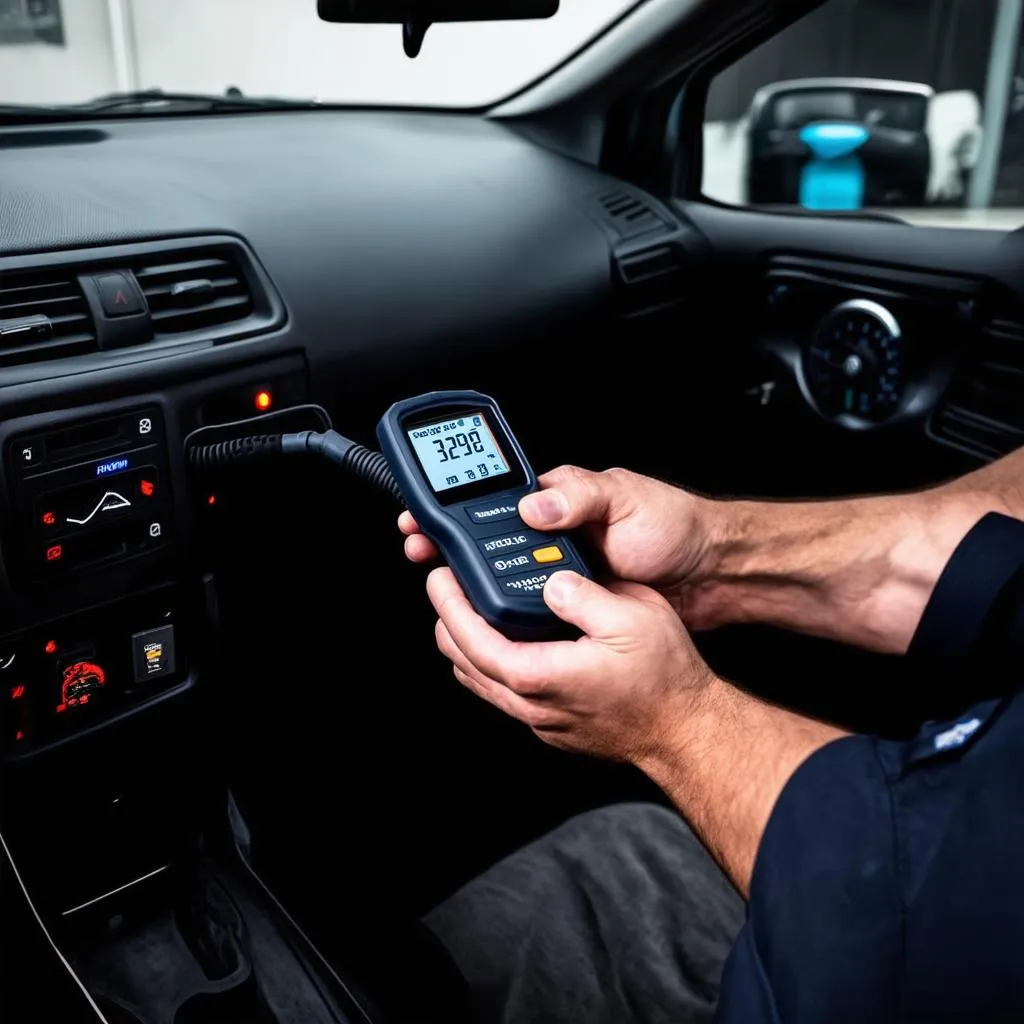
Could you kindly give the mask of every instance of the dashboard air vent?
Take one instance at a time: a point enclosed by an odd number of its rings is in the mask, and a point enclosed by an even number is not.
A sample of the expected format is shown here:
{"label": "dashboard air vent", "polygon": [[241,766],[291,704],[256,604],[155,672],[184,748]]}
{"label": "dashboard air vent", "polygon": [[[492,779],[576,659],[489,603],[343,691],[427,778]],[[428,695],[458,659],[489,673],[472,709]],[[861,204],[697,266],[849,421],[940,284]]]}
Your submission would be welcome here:
{"label": "dashboard air vent", "polygon": [[685,301],[689,292],[686,280],[687,255],[682,245],[675,240],[656,244],[637,242],[620,244],[613,252],[614,282],[618,297],[620,314],[627,317],[635,317],[668,310]]}
{"label": "dashboard air vent", "polygon": [[197,331],[246,319],[253,314],[254,300],[246,276],[232,254],[227,252],[182,259],[162,259],[135,267],[135,275],[146,297],[156,338]]}
{"label": "dashboard air vent", "polygon": [[67,271],[38,271],[26,272],[17,271],[0,275],[0,363],[9,364],[51,359],[91,352],[97,348],[96,332],[86,300],[77,279]]}
{"label": "dashboard air vent", "polygon": [[618,256],[617,265],[622,279],[628,286],[668,275],[678,276],[681,270],[680,258],[677,248],[670,244],[652,246],[638,251]]}
{"label": "dashboard air vent", "polygon": [[597,195],[597,200],[603,214],[603,220],[615,230],[621,238],[629,238],[652,231],[669,229],[673,226],[655,211],[650,205],[641,198],[624,190],[617,190]]}
{"label": "dashboard air vent", "polygon": [[1024,443],[1024,326],[1006,321],[994,321],[982,336],[978,352],[962,369],[954,383],[948,400],[935,416],[931,430],[937,437],[979,455],[994,458],[1004,455]]}

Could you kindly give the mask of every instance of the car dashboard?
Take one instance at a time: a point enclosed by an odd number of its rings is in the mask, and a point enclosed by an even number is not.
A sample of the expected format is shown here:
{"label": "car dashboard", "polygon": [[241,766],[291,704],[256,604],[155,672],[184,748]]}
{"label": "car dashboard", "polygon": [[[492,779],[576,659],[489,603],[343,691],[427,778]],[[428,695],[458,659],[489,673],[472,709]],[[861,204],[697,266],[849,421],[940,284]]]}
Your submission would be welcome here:
{"label": "car dashboard", "polygon": [[[372,445],[374,423],[391,402],[435,388],[474,388],[496,395],[539,469],[567,460],[600,468],[620,464],[714,494],[784,497],[924,486],[1016,448],[1024,430],[1024,314],[1016,235],[911,228],[891,221],[807,219],[663,199],[535,144],[511,125],[466,114],[322,111],[131,119],[4,129],[0,221],[0,583],[5,837],[41,919],[56,930],[93,902],[177,863],[180,837],[205,800],[210,732],[255,729],[282,763],[304,745],[352,744],[381,707],[372,682],[411,670],[416,658],[390,642],[400,620],[410,648],[430,646],[418,577],[402,565],[390,505],[319,469],[266,466],[257,473],[197,479],[184,456],[192,432],[291,410],[300,429],[319,406],[341,432]],[[230,756],[251,765],[265,755],[242,742]],[[366,663],[365,637],[387,665]]]}

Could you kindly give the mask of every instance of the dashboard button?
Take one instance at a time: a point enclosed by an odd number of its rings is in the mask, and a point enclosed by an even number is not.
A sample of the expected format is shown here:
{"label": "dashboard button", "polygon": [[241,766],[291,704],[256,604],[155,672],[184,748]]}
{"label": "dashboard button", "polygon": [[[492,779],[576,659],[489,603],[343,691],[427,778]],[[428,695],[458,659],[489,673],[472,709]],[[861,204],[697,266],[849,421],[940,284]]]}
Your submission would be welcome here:
{"label": "dashboard button", "polygon": [[518,507],[513,499],[508,500],[492,502],[471,506],[466,509],[467,514],[472,522],[477,525],[484,525],[490,523],[518,517]]}
{"label": "dashboard button", "polygon": [[107,683],[107,674],[105,668],[96,662],[88,660],[80,660],[61,665],[61,678],[58,703],[55,709],[55,713],[63,713],[73,709],[79,709],[95,703],[103,697]]}
{"label": "dashboard button", "polygon": [[45,461],[45,443],[41,437],[34,438],[24,438],[12,444],[11,458],[17,472],[24,473],[34,470]]}
{"label": "dashboard button", "polygon": [[141,314],[145,309],[144,303],[133,282],[126,273],[111,273],[96,277],[95,282],[104,314],[110,318],[115,318]]}

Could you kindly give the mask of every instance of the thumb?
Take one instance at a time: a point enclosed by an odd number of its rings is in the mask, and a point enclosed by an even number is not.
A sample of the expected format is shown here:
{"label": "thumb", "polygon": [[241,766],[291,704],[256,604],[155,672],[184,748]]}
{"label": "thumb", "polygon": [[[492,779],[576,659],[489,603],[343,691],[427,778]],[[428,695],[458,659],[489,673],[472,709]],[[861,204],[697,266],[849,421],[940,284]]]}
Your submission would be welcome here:
{"label": "thumb", "polygon": [[524,496],[519,503],[519,511],[525,523],[537,529],[571,529],[590,522],[606,523],[619,516],[618,506],[622,503],[622,491],[616,474],[593,472],[566,465],[547,474],[541,479],[545,489]]}
{"label": "thumb", "polygon": [[593,581],[571,571],[561,571],[554,574],[545,584],[543,595],[546,603],[562,620],[576,626],[589,636],[597,638],[621,634],[632,619],[635,608],[635,600],[612,592]]}

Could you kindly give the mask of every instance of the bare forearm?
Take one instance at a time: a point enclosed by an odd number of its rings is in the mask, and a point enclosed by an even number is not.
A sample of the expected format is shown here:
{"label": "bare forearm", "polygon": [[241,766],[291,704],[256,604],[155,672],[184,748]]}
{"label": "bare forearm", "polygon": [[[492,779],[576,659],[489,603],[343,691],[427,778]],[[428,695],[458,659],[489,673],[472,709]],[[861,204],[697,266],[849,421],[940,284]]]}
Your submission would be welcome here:
{"label": "bare forearm", "polygon": [[997,509],[1015,518],[1024,519],[1024,447],[999,460],[942,486],[937,491],[952,495],[968,494],[998,502],[1001,507]]}
{"label": "bare forearm", "polygon": [[682,595],[682,616],[696,629],[737,622],[760,622],[840,640],[891,654],[905,651],[937,578],[960,540],[983,515],[993,510],[1024,518],[1024,450],[949,484],[914,494],[819,502],[715,502],[707,517],[716,524],[703,571]]}
{"label": "bare forearm", "polygon": [[716,678],[708,686],[696,710],[676,719],[656,753],[637,764],[672,800],[743,895],[747,895],[756,854],[771,812],[785,784],[803,761],[822,746],[847,734],[839,729],[762,702]]}

